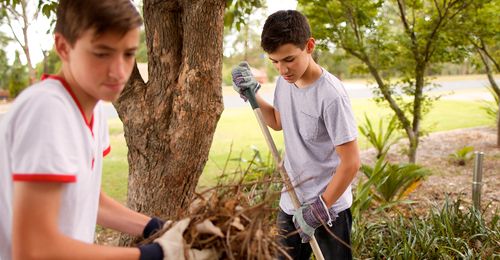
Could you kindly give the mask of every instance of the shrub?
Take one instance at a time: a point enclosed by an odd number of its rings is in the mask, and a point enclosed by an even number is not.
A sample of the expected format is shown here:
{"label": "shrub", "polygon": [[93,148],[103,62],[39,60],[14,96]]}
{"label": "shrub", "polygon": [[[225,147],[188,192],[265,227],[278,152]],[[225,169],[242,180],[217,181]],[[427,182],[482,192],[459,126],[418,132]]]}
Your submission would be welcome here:
{"label": "shrub", "polygon": [[372,223],[367,223],[358,219],[354,222],[352,238],[353,251],[358,258],[364,259],[368,258],[379,259],[495,259],[499,256],[498,247],[500,242],[499,217],[496,213],[490,222],[486,223],[482,213],[470,207],[464,210],[460,200],[450,203],[447,198],[442,208],[432,208],[428,215],[420,217],[415,215],[408,217],[399,214],[392,218],[383,217]]}

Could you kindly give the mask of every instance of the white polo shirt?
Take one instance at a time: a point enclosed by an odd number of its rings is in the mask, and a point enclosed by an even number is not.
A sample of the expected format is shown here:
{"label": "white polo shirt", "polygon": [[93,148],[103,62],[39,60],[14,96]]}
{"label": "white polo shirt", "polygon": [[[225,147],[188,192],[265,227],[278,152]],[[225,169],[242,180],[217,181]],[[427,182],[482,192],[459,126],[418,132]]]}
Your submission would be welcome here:
{"label": "white polo shirt", "polygon": [[62,233],[72,238],[89,243],[93,242],[96,223],[101,182],[102,164],[103,157],[110,151],[107,123],[100,102],[96,105],[89,125],[79,103],[65,81],[55,76],[48,76],[46,79],[28,88],[18,96],[8,112],[0,121],[0,260],[7,260],[11,258],[11,251],[13,200],[13,183],[17,181],[42,182],[58,182],[65,183],[62,198],[59,219],[59,228]]}

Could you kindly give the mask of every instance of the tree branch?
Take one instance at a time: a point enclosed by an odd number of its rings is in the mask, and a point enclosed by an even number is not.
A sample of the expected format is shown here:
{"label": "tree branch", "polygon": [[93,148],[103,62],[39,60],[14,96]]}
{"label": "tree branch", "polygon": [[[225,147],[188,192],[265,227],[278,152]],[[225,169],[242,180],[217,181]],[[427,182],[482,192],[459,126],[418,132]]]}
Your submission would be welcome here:
{"label": "tree branch", "polygon": [[481,45],[481,49],[484,53],[489,59],[495,65],[497,72],[500,72],[500,65],[494,58],[487,49],[487,45],[485,44],[483,39],[480,36],[479,38]]}
{"label": "tree branch", "polygon": [[485,67],[486,72],[492,88],[498,97],[500,98],[500,87],[497,85],[490,67],[488,59],[482,51],[482,49],[476,47],[476,50],[481,58]]}
{"label": "tree branch", "polygon": [[17,41],[20,46],[24,49],[24,45],[20,40],[16,34],[15,31],[12,26],[12,21],[9,15],[6,15],[7,21],[8,19],[7,23],[9,27],[10,28],[15,40]]}
{"label": "tree branch", "polygon": [[406,32],[410,38],[411,39],[412,47],[412,52],[413,52],[416,59],[419,60],[420,55],[419,54],[418,48],[418,44],[414,30],[409,26],[404,5],[401,0],[397,1],[400,14],[400,17],[403,24]]}

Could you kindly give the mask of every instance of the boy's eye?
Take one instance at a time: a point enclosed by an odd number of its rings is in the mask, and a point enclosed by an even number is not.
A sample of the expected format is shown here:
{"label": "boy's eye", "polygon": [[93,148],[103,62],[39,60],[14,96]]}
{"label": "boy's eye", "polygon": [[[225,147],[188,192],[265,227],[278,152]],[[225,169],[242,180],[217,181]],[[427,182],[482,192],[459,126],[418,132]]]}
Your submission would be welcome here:
{"label": "boy's eye", "polygon": [[283,60],[286,62],[290,62],[294,61],[294,58],[291,58]]}
{"label": "boy's eye", "polygon": [[95,56],[99,58],[101,58],[108,57],[109,55],[109,53],[95,52],[94,55]]}
{"label": "boy's eye", "polygon": [[129,57],[135,57],[135,54],[137,53],[133,52],[126,52],[125,55],[125,57],[131,58]]}

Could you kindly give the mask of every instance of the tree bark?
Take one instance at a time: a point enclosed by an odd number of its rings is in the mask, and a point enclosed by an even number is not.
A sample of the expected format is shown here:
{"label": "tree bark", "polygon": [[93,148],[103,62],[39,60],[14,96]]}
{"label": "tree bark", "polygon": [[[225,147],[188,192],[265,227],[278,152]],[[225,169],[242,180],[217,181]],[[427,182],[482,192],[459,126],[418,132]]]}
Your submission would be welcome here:
{"label": "tree bark", "polygon": [[498,104],[497,121],[497,147],[499,147],[500,149],[500,101]]}
{"label": "tree bark", "polygon": [[194,191],[207,159],[216,125],[223,109],[221,82],[224,1],[220,0],[196,0],[160,1],[144,0],[143,8],[148,51],[148,69],[149,79],[146,84],[135,67],[128,84],[115,106],[124,125],[124,132],[128,147],[129,177],[127,205],[131,208],[147,215],[168,219],[174,218],[179,211],[187,208],[189,200]]}

